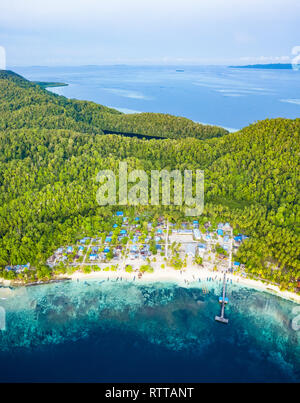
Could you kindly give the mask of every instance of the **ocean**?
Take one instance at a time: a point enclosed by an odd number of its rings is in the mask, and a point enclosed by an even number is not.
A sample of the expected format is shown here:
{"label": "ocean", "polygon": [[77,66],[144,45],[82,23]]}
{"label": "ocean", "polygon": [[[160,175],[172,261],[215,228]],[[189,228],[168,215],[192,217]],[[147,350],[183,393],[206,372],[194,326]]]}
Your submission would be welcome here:
{"label": "ocean", "polygon": [[293,330],[292,322],[296,315],[294,303],[266,293],[229,283],[227,289],[229,303],[226,307],[226,317],[230,320],[228,325],[219,324],[213,319],[220,311],[218,300],[222,286],[221,282],[205,281],[192,283],[187,287],[181,287],[175,283],[149,283],[90,279],[27,287],[20,287],[13,290],[0,287],[0,302],[6,313],[6,331],[0,331],[0,380],[10,382],[18,381],[27,382],[171,382],[298,382],[300,378],[300,331]]}
{"label": "ocean", "polygon": [[70,84],[66,87],[59,87],[48,89],[58,94],[71,98],[91,101],[115,108],[126,113],[149,112],[157,112],[183,116],[198,122],[218,125],[233,131],[237,130],[259,120],[280,117],[293,119],[300,116],[300,71],[277,69],[241,69],[224,66],[83,66],[79,67],[9,67],[29,80],[62,82]]}

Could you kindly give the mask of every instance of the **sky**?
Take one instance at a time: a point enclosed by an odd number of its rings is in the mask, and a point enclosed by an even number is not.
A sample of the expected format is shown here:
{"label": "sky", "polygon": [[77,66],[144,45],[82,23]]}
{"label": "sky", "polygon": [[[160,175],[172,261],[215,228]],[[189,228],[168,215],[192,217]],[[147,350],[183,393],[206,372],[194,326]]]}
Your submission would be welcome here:
{"label": "sky", "polygon": [[56,65],[149,64],[247,64],[291,61],[293,48],[300,45],[300,0],[50,0],[0,0],[0,67],[6,53],[6,63],[10,66]]}

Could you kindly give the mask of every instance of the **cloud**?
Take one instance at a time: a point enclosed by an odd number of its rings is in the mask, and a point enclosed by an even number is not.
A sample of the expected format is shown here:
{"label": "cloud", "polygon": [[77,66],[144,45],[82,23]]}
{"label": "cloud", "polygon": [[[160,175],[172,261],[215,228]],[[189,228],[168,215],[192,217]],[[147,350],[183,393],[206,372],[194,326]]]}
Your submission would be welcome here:
{"label": "cloud", "polygon": [[233,64],[243,55],[257,60],[256,55],[289,54],[299,31],[300,4],[299,0],[214,0],[108,0],[10,0],[0,2],[0,45],[6,47],[8,65],[44,65],[138,63],[151,64]]}
{"label": "cloud", "polygon": [[282,99],[279,101],[293,104],[300,105],[300,99]]}

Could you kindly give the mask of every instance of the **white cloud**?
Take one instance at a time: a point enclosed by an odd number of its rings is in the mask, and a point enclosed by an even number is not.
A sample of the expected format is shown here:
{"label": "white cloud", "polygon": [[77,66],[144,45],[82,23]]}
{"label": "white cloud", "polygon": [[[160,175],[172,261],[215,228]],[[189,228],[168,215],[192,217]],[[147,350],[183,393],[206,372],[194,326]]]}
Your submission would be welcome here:
{"label": "white cloud", "polygon": [[[181,64],[234,64],[241,55],[247,55],[259,62],[255,55],[288,54],[299,31],[300,0],[294,0],[152,0],[0,0],[0,44],[6,47],[8,65],[41,64],[106,64],[110,63]],[[268,61],[284,60],[268,57]]]}

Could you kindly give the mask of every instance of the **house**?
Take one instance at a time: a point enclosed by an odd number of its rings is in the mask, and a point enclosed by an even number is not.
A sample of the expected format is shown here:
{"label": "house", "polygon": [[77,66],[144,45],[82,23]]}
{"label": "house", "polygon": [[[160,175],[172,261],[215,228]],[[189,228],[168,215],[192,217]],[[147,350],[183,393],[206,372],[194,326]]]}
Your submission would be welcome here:
{"label": "house", "polygon": [[201,239],[201,234],[199,229],[195,229],[193,230],[194,238],[197,240]]}
{"label": "house", "polygon": [[229,237],[230,236],[226,235],[224,237],[224,243],[228,243],[229,241]]}
{"label": "house", "polygon": [[110,243],[112,240],[113,239],[109,236],[108,235],[105,239],[106,244],[107,243]]}
{"label": "house", "polygon": [[205,251],[207,247],[206,244],[202,243],[199,243],[198,246],[198,255],[203,258],[204,256]]}
{"label": "house", "polygon": [[235,235],[234,240],[235,242],[240,243],[242,242],[242,236],[240,235],[236,236]]}
{"label": "house", "polygon": [[84,250],[84,246],[79,246],[78,250],[79,252],[83,252]]}
{"label": "house", "polygon": [[96,246],[94,247],[92,247],[92,252],[94,253],[98,252],[99,248]]}
{"label": "house", "polygon": [[226,231],[230,231],[231,229],[231,227],[229,223],[228,222],[226,223],[225,224],[223,229]]}
{"label": "house", "polygon": [[187,243],[185,246],[185,251],[187,255],[193,258],[195,257],[196,253],[196,245],[193,243]]}
{"label": "house", "polygon": [[63,252],[63,248],[61,247],[57,249],[55,253],[58,254],[62,254]]}
{"label": "house", "polygon": [[22,272],[26,269],[30,270],[30,263],[26,263],[28,264],[22,265],[6,266],[5,269],[7,271],[13,271],[17,273],[21,273]]}
{"label": "house", "polygon": [[222,229],[221,230],[224,228],[224,224],[223,223],[219,223],[218,225],[218,229]]}
{"label": "house", "polygon": [[68,246],[67,249],[67,253],[72,253],[73,251],[73,247],[72,246]]}
{"label": "house", "polygon": [[93,253],[89,255],[89,260],[94,261],[98,259],[98,257],[99,259],[98,254]]}
{"label": "house", "polygon": [[240,243],[246,239],[250,238],[249,237],[245,235],[241,234],[237,234],[239,235],[234,237],[235,242]]}
{"label": "house", "polygon": [[81,239],[80,242],[80,243],[85,244],[87,240],[91,239],[89,237],[85,237]]}
{"label": "house", "polygon": [[120,235],[126,235],[127,233],[128,232],[124,229],[120,231]]}
{"label": "house", "polygon": [[180,229],[176,232],[183,235],[189,235],[193,233],[194,232],[190,229]]}

